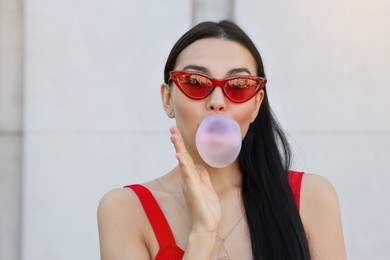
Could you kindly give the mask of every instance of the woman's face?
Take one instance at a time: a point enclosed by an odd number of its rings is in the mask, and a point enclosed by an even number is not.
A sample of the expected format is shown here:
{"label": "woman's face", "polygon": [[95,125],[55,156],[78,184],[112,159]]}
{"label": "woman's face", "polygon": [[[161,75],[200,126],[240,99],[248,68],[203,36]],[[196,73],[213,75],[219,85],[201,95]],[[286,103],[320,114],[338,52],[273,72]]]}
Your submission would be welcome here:
{"label": "woman's face", "polygon": [[[248,101],[243,103],[233,103],[226,97],[220,87],[216,87],[210,95],[201,100],[193,100],[184,95],[173,82],[170,89],[168,89],[165,84],[161,88],[164,107],[166,111],[173,110],[177,125],[182,135],[187,148],[195,162],[199,160],[199,156],[196,149],[195,142],[195,137],[197,129],[203,119],[210,114],[223,114],[231,117],[240,125],[242,137],[244,138],[248,130],[250,124],[256,117],[260,107],[264,94],[263,89],[254,97]],[[196,41],[183,50],[178,57],[176,63],[174,70],[184,70],[200,72],[214,78],[221,79],[232,76],[241,75],[247,75],[256,76],[257,67],[254,59],[250,52],[244,47],[238,43],[230,40],[213,38],[207,38]]]}

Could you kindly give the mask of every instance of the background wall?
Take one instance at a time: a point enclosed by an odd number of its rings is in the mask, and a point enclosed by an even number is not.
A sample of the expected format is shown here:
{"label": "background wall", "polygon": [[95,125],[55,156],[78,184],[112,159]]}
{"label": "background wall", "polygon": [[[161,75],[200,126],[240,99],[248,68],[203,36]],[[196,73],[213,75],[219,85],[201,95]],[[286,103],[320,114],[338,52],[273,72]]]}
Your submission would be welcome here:
{"label": "background wall", "polygon": [[[289,135],[295,154],[295,169],[318,173],[330,179],[338,192],[340,198],[346,243],[349,259],[388,259],[390,254],[390,210],[387,205],[390,164],[390,121],[387,114],[390,109],[388,81],[387,76],[390,47],[390,3],[386,0],[341,0],[255,1],[245,0],[227,1],[229,8],[218,8],[224,1],[175,0],[163,1],[93,1],[25,0],[22,18],[24,22],[23,81],[24,132],[22,185],[23,189],[22,220],[22,240],[18,244],[23,260],[76,259],[99,259],[99,249],[96,218],[96,211],[99,199],[110,189],[130,183],[146,181],[163,174],[175,165],[174,152],[169,141],[169,126],[174,123],[168,119],[162,109],[159,92],[165,59],[177,38],[199,19],[219,19],[233,9],[231,16],[252,37],[262,54],[266,68],[270,101],[280,122]],[[12,164],[1,154],[1,177],[5,176],[6,166]],[[1,233],[1,244],[11,234],[12,230]],[[2,216],[15,217],[15,213],[0,212]],[[10,253],[5,260],[21,259]],[[4,56],[0,56],[0,63],[4,69]],[[2,177],[0,183],[11,183]]]}
{"label": "background wall", "polygon": [[26,81],[25,138],[25,182],[24,197],[25,201],[23,246],[23,260],[52,259],[99,259],[99,250],[96,217],[97,205],[103,194],[112,188],[152,178],[167,171],[173,164],[173,156],[169,156],[169,123],[161,106],[160,91],[164,62],[175,39],[190,26],[191,12],[191,2],[179,0],[171,1],[58,1],[28,0],[26,7]]}
{"label": "background wall", "polygon": [[[268,87],[273,107],[278,118],[289,134],[295,154],[295,169],[318,173],[330,179],[338,193],[340,199],[347,252],[349,259],[390,259],[390,209],[388,205],[390,177],[390,101],[390,90],[388,81],[390,54],[390,2],[386,0],[367,1],[363,0],[320,1],[257,1],[241,0],[236,3],[236,16],[242,27],[246,28],[261,50],[269,82]],[[248,12],[248,5],[259,14]]]}
{"label": "background wall", "polygon": [[0,260],[7,259],[20,259],[21,223],[22,201],[22,166],[23,130],[23,29],[22,0],[16,0],[10,1],[0,0]]}

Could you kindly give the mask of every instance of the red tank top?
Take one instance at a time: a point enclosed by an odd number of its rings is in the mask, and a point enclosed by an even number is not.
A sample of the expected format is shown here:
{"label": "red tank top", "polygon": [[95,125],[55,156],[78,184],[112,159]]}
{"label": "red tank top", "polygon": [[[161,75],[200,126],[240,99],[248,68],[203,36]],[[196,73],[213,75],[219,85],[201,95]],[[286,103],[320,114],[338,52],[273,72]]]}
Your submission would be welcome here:
{"label": "red tank top", "polygon": [[[150,191],[145,187],[138,184],[125,186],[124,188],[131,188],[138,196],[155,234],[157,240],[160,248],[154,260],[181,260],[184,254],[183,250],[177,246],[172,232],[168,223],[162,211],[154,197]],[[300,203],[300,194],[301,184],[303,172],[296,172],[290,171],[288,178],[289,183],[298,209],[299,211]]]}

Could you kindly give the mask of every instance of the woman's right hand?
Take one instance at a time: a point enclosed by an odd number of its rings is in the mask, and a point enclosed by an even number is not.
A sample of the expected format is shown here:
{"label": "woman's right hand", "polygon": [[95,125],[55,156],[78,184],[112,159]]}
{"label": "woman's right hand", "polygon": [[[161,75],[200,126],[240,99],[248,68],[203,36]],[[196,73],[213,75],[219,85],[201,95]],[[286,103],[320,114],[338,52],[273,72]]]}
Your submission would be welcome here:
{"label": "woman's right hand", "polygon": [[215,240],[221,216],[221,212],[219,200],[210,180],[209,173],[203,165],[195,165],[193,160],[186,148],[179,130],[176,126],[170,128],[171,135],[171,139],[176,151],[176,157],[179,163],[182,179],[182,188],[188,209],[190,218],[192,223],[192,228],[190,236],[199,237],[197,236],[203,237],[204,235]]}

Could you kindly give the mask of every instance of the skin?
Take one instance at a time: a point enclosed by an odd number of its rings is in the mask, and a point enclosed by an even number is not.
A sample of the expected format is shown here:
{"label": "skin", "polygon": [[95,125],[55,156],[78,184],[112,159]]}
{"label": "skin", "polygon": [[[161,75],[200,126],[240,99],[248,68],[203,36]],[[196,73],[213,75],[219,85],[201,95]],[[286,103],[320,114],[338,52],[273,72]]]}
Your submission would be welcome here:
{"label": "skin", "polygon": [[[239,123],[243,138],[246,134],[250,124],[257,115],[264,96],[263,90],[247,102],[240,104],[230,102],[224,95],[221,89],[217,87],[209,96],[202,100],[190,100],[173,84],[169,87],[163,83],[161,90],[163,106],[168,116],[176,119],[176,125],[170,129],[172,143],[175,149],[178,165],[171,171],[158,179],[164,188],[153,181],[143,184],[150,189],[161,207],[172,229],[177,245],[185,251],[184,259],[216,259],[221,245],[220,237],[226,236],[244,212],[240,192],[241,176],[237,161],[223,169],[212,168],[203,162],[195,148],[195,133],[202,119],[209,114],[218,113],[230,116]],[[116,189],[107,193],[99,203],[98,218],[101,255],[102,260],[141,259],[154,259],[159,249],[156,238],[137,196],[129,189]],[[301,191],[301,216],[308,239],[312,259],[346,259],[338,200],[336,193],[329,182],[323,177],[312,174],[304,174]],[[251,54],[246,48],[235,42],[223,39],[207,38],[195,42],[189,46],[179,55],[175,70],[195,70],[219,79],[234,75],[256,75],[256,64]],[[250,240],[246,222],[244,218],[234,229],[225,242],[231,259],[252,259]]]}

